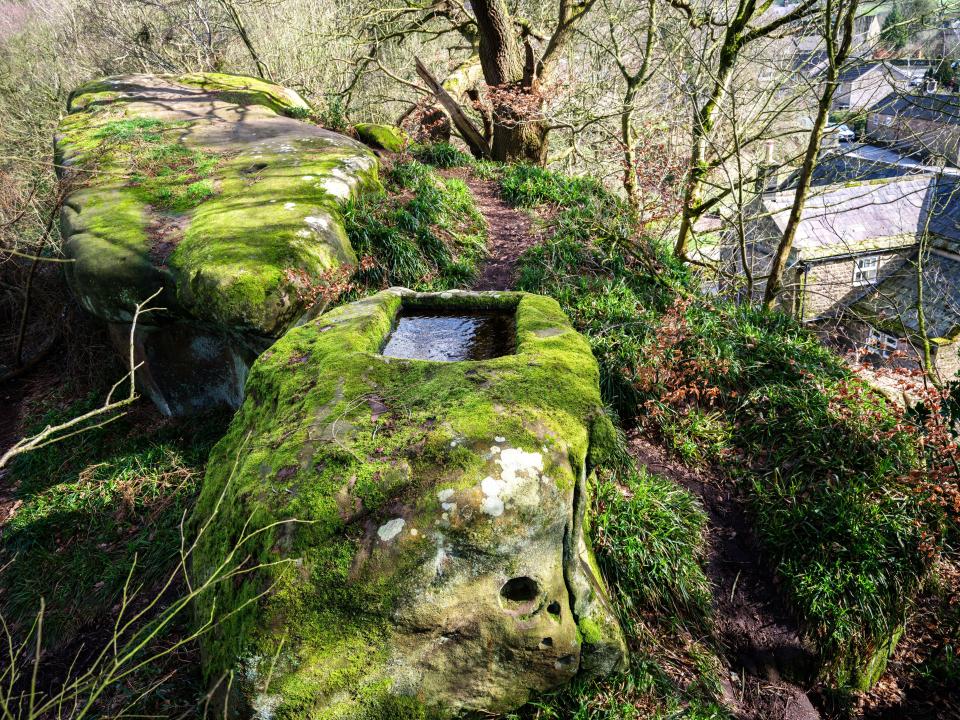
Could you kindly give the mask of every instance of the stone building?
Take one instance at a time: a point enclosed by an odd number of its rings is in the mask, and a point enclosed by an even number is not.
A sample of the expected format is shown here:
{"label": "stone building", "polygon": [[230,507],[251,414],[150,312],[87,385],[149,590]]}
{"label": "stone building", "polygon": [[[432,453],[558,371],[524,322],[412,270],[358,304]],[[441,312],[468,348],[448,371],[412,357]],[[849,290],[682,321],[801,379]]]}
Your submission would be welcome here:
{"label": "stone building", "polygon": [[954,166],[960,166],[960,97],[951,94],[937,93],[909,94],[891,93],[868,111],[867,120],[867,135],[872,141],[894,146],[899,150],[916,153],[935,159],[941,158]]}
{"label": "stone building", "polygon": [[921,83],[929,68],[929,64],[906,61],[880,61],[878,62],[862,62],[845,69],[840,75],[838,88],[834,96],[832,110],[857,112],[869,108],[893,93],[901,94],[910,92],[912,88]]}
{"label": "stone building", "polygon": [[[917,307],[917,268],[922,266],[924,315],[937,366],[947,378],[957,374],[960,331],[960,178],[924,173],[886,177],[839,182],[825,170],[807,201],[788,261],[780,307],[806,322],[829,326],[841,339],[866,351],[877,362],[916,366],[919,331]],[[784,232],[795,193],[788,180],[778,189],[761,194],[750,209],[743,248],[734,231],[727,231],[721,261],[730,276],[739,278],[736,289],[729,283],[723,288],[745,297],[743,277],[753,277],[753,299],[761,297],[776,248]]]}

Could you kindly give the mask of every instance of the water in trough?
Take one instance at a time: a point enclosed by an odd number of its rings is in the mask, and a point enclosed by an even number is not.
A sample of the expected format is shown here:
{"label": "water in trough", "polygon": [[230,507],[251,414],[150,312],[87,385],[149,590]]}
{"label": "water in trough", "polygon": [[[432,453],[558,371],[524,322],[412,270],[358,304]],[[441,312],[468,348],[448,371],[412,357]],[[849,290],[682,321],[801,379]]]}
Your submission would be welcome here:
{"label": "water in trough", "polygon": [[515,312],[495,310],[467,310],[455,308],[402,308],[397,318],[396,326],[388,338],[382,354],[389,357],[438,361],[484,360],[516,353]]}

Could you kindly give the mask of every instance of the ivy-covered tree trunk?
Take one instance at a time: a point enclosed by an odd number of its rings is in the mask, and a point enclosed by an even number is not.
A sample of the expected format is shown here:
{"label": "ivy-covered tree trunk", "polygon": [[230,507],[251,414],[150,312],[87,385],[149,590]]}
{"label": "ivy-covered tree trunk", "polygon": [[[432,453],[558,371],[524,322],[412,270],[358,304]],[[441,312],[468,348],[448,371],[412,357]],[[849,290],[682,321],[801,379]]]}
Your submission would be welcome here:
{"label": "ivy-covered tree trunk", "polygon": [[494,111],[494,134],[491,152],[494,160],[509,162],[521,161],[545,166],[547,158],[548,142],[547,138],[548,130],[547,124],[542,120],[517,120]]}

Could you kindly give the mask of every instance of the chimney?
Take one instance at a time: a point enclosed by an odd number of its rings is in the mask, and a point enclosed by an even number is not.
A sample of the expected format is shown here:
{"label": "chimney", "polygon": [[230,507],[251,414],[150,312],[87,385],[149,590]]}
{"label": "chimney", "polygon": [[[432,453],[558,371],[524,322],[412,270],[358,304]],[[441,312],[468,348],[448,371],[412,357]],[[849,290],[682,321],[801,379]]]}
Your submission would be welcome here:
{"label": "chimney", "polygon": [[777,186],[777,172],[778,168],[775,158],[775,140],[767,140],[765,144],[764,156],[762,160],[758,165],[757,174],[754,187],[757,193],[767,192],[775,190]]}

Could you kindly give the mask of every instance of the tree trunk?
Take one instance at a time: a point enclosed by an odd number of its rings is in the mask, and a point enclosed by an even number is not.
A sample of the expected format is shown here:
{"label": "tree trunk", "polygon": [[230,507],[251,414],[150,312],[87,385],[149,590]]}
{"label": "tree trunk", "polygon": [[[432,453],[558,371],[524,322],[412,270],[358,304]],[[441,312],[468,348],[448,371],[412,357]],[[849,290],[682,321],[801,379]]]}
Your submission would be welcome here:
{"label": "tree trunk", "polygon": [[680,227],[674,253],[681,259],[685,259],[692,234],[693,225],[705,211],[703,204],[703,187],[709,173],[710,167],[706,159],[708,141],[711,137],[717,121],[717,111],[727,92],[727,86],[739,53],[740,32],[729,27],[720,54],[719,63],[710,97],[703,106],[694,113],[689,174],[684,194],[683,208]]}
{"label": "tree trunk", "polygon": [[623,145],[623,161],[624,165],[623,186],[631,206],[635,211],[639,211],[640,201],[637,179],[635,146],[636,140],[633,123],[634,105],[637,87],[642,76],[639,72],[637,75],[627,79],[627,88],[624,98],[621,114],[621,141]]}
{"label": "tree trunk", "polygon": [[472,4],[476,16],[480,39],[479,54],[485,80],[493,95],[492,110],[493,131],[492,158],[502,162],[524,161],[543,166],[546,162],[548,125],[541,117],[542,101],[535,93],[536,78],[532,76],[533,69],[525,73],[525,65],[536,63],[531,57],[526,64],[524,49],[514,31],[511,17],[503,0],[475,0]]}
{"label": "tree trunk", "polygon": [[[764,305],[767,310],[773,309],[777,295],[782,286],[782,279],[811,184],[822,141],[823,132],[827,122],[834,95],[839,85],[840,66],[846,60],[851,47],[858,4],[858,0],[851,0],[845,10],[842,4],[838,7],[836,19],[832,18],[833,0],[827,0],[824,11],[825,29],[828,58],[828,66],[824,89],[819,101],[817,113],[805,153],[793,204],[783,235],[775,253],[764,294]],[[842,36],[839,46],[835,46],[834,31],[843,22]]]}
{"label": "tree trunk", "polygon": [[491,151],[493,159],[502,162],[526,162],[541,166],[546,165],[548,145],[547,137],[548,128],[545,122],[541,120],[525,121],[521,119],[515,121],[513,113],[508,111],[506,118],[495,109],[493,117],[494,121],[494,137]]}

